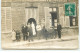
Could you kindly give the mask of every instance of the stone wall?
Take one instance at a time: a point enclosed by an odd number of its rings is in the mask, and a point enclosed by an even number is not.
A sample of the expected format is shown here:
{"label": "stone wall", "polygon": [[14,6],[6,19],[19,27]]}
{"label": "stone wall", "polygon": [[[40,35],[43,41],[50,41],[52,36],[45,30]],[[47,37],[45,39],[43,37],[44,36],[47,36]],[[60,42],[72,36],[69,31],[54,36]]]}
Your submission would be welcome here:
{"label": "stone wall", "polygon": [[12,12],[12,28],[16,30],[21,30],[21,25],[25,23],[25,6],[24,8],[25,4],[23,3],[12,3],[12,7],[11,5],[12,9],[11,8]]}
{"label": "stone wall", "polygon": [[[64,1],[63,3],[59,2],[60,3],[56,2],[58,3],[51,2],[25,2],[26,0],[25,1],[19,0],[9,0],[5,1],[7,0],[2,0],[2,5],[0,6],[5,7],[11,7],[11,11],[12,25],[12,29],[19,30],[21,31],[22,24],[27,24],[25,23],[26,21],[25,8],[28,7],[30,7],[32,3],[33,3],[34,8],[35,7],[38,7],[39,13],[38,11],[39,15],[38,19],[40,20],[38,20],[40,24],[44,24],[45,20],[44,22],[45,18],[44,6],[45,7],[58,7],[59,9],[60,6],[63,7]],[[72,30],[71,28],[70,31]],[[59,16],[58,15],[58,17],[59,17]],[[77,18],[77,20],[78,20],[78,19]]]}
{"label": "stone wall", "polygon": [[62,31],[62,36],[68,36],[69,35],[70,36],[79,35],[79,28],[77,27],[71,27],[69,28],[68,26],[67,28],[63,28]]}

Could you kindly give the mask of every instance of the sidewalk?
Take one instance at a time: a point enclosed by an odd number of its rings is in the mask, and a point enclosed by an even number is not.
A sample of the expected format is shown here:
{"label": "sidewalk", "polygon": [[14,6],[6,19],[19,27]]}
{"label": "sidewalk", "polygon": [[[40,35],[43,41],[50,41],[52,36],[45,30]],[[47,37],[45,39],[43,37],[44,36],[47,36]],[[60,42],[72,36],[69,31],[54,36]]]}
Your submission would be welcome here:
{"label": "sidewalk", "polygon": [[76,36],[65,36],[60,39],[56,38],[57,39],[52,39],[44,40],[46,39],[35,40],[31,42],[25,41],[15,42],[2,44],[2,48],[6,48],[16,46],[29,44],[35,44],[33,43],[37,44],[35,43],[40,43],[52,41],[56,42],[57,41],[68,40],[73,39],[71,40],[75,39],[73,40],[78,39],[78,35],[74,35]]}

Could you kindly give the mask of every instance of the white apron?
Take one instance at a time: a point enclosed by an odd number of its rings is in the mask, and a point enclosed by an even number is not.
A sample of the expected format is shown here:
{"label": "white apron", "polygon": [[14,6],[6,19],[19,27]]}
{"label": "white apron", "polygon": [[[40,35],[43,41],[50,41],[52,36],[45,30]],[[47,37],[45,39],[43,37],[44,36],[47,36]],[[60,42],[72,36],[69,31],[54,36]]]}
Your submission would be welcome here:
{"label": "white apron", "polygon": [[32,22],[32,28],[33,36],[37,35],[36,34],[35,26]]}
{"label": "white apron", "polygon": [[16,33],[14,32],[12,32],[12,40],[15,40],[16,38]]}

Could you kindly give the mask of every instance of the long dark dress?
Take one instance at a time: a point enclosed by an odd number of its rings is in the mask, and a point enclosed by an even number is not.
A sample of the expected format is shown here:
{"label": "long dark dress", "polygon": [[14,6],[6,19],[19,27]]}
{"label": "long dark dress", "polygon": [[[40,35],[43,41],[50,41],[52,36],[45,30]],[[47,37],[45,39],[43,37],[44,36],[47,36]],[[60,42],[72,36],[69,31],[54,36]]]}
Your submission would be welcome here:
{"label": "long dark dress", "polygon": [[29,42],[34,40],[33,39],[32,27],[28,27],[29,37],[28,35],[28,40]]}

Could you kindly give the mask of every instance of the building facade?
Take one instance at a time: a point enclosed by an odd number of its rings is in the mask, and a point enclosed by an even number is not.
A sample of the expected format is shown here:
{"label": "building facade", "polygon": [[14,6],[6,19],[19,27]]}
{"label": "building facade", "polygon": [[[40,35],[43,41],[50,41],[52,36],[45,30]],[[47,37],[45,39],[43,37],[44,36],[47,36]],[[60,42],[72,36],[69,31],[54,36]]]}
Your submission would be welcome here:
{"label": "building facade", "polygon": [[[44,25],[45,25],[45,26],[47,29],[53,26],[56,28],[57,27],[57,23],[60,23],[62,25],[63,31],[62,29],[63,34],[68,34],[66,33],[70,34],[73,33],[78,34],[78,0],[2,0],[1,3],[2,1],[1,6],[1,14],[2,12],[1,17],[2,17],[1,20],[1,29],[2,33],[7,33],[12,32],[13,28],[15,30],[20,30],[21,32],[21,28],[23,24],[27,24],[28,20],[31,18],[35,19],[37,24]],[[74,16],[65,16],[65,11],[64,4],[68,2],[75,2],[76,4],[76,16],[72,17]]]}

